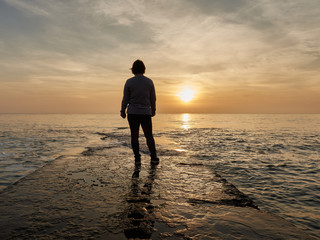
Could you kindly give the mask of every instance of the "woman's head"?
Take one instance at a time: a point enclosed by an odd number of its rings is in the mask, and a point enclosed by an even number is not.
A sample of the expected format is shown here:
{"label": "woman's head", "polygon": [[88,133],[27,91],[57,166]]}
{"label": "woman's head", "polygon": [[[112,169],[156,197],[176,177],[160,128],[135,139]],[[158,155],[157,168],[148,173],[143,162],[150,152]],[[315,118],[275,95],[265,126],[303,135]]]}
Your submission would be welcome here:
{"label": "woman's head", "polygon": [[133,74],[144,74],[145,72],[145,68],[146,70],[144,63],[140,60],[136,60],[133,64],[132,68],[131,69]]}

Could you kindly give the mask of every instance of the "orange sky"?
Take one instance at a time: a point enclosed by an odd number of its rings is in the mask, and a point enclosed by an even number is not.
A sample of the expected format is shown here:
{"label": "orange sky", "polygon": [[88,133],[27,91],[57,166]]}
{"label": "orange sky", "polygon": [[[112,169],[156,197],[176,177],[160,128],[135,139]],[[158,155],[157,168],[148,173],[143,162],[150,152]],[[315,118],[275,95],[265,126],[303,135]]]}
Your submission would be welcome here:
{"label": "orange sky", "polygon": [[[140,1],[102,1],[64,1],[5,0],[0,2],[0,113],[119,113],[122,94],[122,89],[126,79],[131,77],[130,68],[134,60],[141,59],[146,63],[146,75],[153,79],[156,87],[158,112],[237,113],[320,113],[320,30],[318,24],[320,20],[318,1],[313,0],[307,1],[293,0],[289,2],[272,0],[264,1],[238,0],[218,1],[212,0]],[[193,89],[195,93],[194,97],[189,103],[185,103],[176,95],[186,87]]]}

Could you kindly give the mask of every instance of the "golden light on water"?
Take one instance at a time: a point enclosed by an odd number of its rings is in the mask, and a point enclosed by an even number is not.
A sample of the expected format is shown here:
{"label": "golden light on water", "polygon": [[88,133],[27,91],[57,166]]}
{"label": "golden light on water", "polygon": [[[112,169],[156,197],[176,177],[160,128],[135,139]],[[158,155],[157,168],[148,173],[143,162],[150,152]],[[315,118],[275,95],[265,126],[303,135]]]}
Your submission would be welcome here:
{"label": "golden light on water", "polygon": [[189,121],[189,114],[183,114],[182,116],[183,120],[182,118],[183,123],[188,123]]}
{"label": "golden light on water", "polygon": [[183,114],[182,117],[182,124],[183,122],[182,127],[183,129],[188,130],[190,126],[189,125],[189,114]]}
{"label": "golden light on water", "polygon": [[181,91],[179,92],[177,96],[179,96],[182,101],[186,103],[190,102],[194,97],[195,93],[194,90],[193,90],[190,88],[187,87],[185,88]]}

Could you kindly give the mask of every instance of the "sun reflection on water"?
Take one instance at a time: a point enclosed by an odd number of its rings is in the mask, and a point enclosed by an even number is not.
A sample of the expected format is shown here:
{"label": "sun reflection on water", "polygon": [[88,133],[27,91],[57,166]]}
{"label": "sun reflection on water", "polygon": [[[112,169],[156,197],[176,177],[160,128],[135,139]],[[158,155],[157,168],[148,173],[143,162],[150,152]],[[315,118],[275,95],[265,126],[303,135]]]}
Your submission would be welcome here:
{"label": "sun reflection on water", "polygon": [[186,130],[188,130],[190,128],[189,121],[190,115],[188,114],[183,114],[182,117],[182,128]]}

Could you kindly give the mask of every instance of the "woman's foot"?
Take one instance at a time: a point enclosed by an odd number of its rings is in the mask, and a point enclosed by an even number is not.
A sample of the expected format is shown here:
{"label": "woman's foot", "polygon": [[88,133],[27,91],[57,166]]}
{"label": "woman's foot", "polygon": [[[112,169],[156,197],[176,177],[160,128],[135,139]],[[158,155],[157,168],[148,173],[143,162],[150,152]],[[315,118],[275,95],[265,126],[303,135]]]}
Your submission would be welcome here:
{"label": "woman's foot", "polygon": [[157,157],[151,157],[151,164],[155,165],[159,164],[159,158]]}

